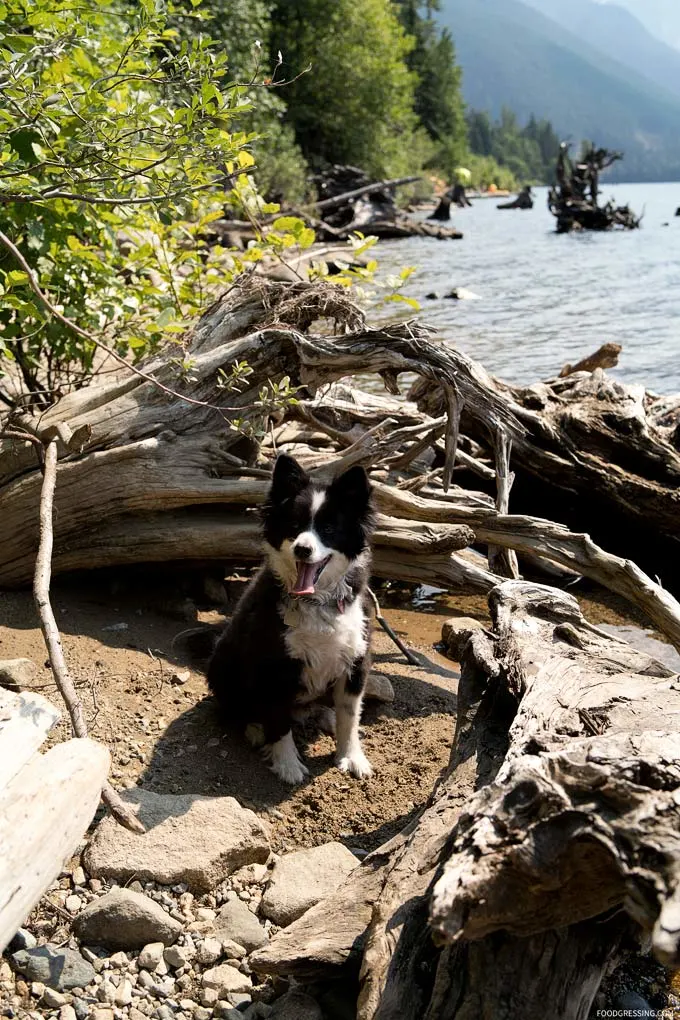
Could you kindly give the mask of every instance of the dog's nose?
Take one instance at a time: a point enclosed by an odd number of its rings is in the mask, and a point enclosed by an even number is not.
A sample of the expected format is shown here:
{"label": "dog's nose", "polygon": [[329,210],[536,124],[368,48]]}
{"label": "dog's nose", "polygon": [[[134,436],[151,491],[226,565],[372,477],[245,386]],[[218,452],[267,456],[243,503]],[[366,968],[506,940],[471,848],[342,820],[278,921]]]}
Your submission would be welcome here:
{"label": "dog's nose", "polygon": [[312,554],[312,548],[307,544],[298,542],[293,547],[293,552],[296,559],[301,560],[308,560]]}

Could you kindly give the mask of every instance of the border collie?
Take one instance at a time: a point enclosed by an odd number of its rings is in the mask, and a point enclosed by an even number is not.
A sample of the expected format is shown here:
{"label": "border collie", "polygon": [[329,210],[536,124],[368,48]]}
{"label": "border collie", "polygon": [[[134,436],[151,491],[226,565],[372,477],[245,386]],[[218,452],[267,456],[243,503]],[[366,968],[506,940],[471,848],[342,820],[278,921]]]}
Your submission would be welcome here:
{"label": "border collie", "polygon": [[332,690],[336,716],[326,712],[330,728],[335,727],[338,768],[358,778],[371,776],[372,768],[360,745],[359,725],[364,687],[369,668],[370,616],[367,592],[370,564],[369,542],[374,520],[369,481],[362,467],[352,467],[327,486],[318,486],[293,458],[281,454],[276,461],[271,486],[262,513],[265,561],[247,587],[215,649],[208,670],[208,685],[229,718],[243,724],[250,741],[261,744],[274,772],[285,782],[297,785],[309,774],[299,755],[292,734],[292,724]]}

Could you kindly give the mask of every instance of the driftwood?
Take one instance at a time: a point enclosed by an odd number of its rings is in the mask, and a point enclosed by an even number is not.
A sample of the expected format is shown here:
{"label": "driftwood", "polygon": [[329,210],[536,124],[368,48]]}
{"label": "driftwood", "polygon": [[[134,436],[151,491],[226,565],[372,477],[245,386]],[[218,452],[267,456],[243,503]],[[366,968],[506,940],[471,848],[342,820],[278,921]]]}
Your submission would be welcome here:
{"label": "driftwood", "polygon": [[[592,373],[580,371],[528,387],[510,387],[486,376],[483,384],[500,397],[524,427],[521,434],[513,438],[512,468],[516,475],[513,497],[514,508],[558,517],[577,529],[589,531],[597,541],[624,556],[631,556],[669,587],[674,587],[680,562],[680,536],[677,525],[680,502],[680,418],[677,398],[661,398],[645,392],[642,386],[621,384],[597,369]],[[443,395],[419,380],[408,395],[433,417],[441,414],[446,404]],[[490,457],[494,457],[493,435],[464,412],[461,427],[465,434],[475,439]]]}
{"label": "driftwood", "polygon": [[634,229],[639,228],[641,220],[626,206],[616,206],[611,200],[604,205],[599,205],[599,176],[602,171],[623,158],[622,153],[612,152],[589,145],[582,154],[578,162],[572,164],[569,155],[569,145],[562,142],[556,166],[556,186],[550,189],[548,196],[548,208],[557,220],[557,233],[564,233],[583,229],[601,231],[615,228]]}
{"label": "driftwood", "polygon": [[680,959],[677,898],[680,873],[680,735],[678,731],[680,684],[668,668],[586,624],[573,597],[539,585],[509,580],[493,590],[490,601],[495,638],[474,632],[465,650],[458,700],[458,718],[450,766],[418,819],[388,844],[368,856],[333,896],[319,904],[250,958],[257,972],[292,975],[304,980],[360,971],[358,1020],[456,1020],[520,1016],[525,1020],[585,1020],[604,972],[620,955],[623,940],[637,930],[649,934],[659,959],[675,967]]}
{"label": "driftwood", "polygon": [[76,739],[60,744],[43,754],[36,753],[59,718],[59,712],[43,697],[35,693],[17,694],[0,689],[0,884],[0,953],[4,949],[75,849],[95,813],[109,768],[109,754],[103,746],[87,739]]}
{"label": "driftwood", "polygon": [[398,208],[395,198],[396,188],[417,181],[418,177],[407,177],[377,182],[371,181],[365,172],[355,167],[347,166],[334,166],[312,178],[320,198],[313,206],[313,213],[302,210],[299,214],[308,219],[321,240],[344,240],[356,231],[367,232],[382,239],[391,239],[417,235],[435,237],[441,239],[459,239],[463,234],[452,228],[438,226],[408,217]]}
{"label": "driftwood", "polygon": [[588,372],[592,373],[597,368],[605,369],[615,367],[618,363],[618,359],[622,349],[621,345],[609,342],[604,344],[596,351],[592,354],[585,357],[573,365],[568,363],[564,365],[559,374],[559,378],[563,378],[581,372]]}
{"label": "driftwood", "polygon": [[516,209],[529,210],[533,208],[534,203],[530,186],[525,186],[518,194],[515,199],[508,202],[497,205],[496,208],[500,210],[512,210]]}

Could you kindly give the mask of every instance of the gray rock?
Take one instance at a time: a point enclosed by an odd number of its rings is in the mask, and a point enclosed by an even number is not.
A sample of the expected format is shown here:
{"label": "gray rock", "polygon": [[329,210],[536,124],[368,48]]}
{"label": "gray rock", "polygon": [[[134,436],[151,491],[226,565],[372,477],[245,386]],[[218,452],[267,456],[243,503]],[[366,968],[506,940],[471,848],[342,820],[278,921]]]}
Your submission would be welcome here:
{"label": "gray rock", "polygon": [[184,883],[199,891],[210,891],[235,870],[249,863],[265,863],[270,851],[268,832],[255,813],[242,807],[231,797],[214,798],[191,795],[162,795],[141,789],[127,790],[123,796],[126,801],[139,806],[139,816],[147,831],[141,835],[124,830],[110,815],[103,819],[85,853],[85,866],[91,875],[126,880],[134,876],[142,881],[152,880],[169,885]]}
{"label": "gray rock", "polygon": [[0,660],[0,686],[12,690],[21,690],[30,685],[38,671],[38,667],[30,659],[24,658],[19,658],[15,659]]}
{"label": "gray rock", "polygon": [[252,986],[251,978],[235,968],[225,963],[204,972],[202,979],[203,988],[216,990],[219,998],[224,997],[231,992],[243,992],[249,990]]}
{"label": "gray rock", "polygon": [[268,941],[268,935],[264,928],[242,900],[234,899],[225,904],[221,909],[214,923],[216,937],[223,940],[230,940],[245,948],[248,953],[265,945]]}
{"label": "gray rock", "polygon": [[635,1011],[649,1011],[650,1015],[652,1008],[646,1000],[637,993],[631,990],[626,990],[616,995],[613,1005],[616,1009],[624,1011],[632,1011],[630,1015],[635,1015]]}
{"label": "gray rock", "polygon": [[79,998],[74,998],[72,1004],[74,1010],[76,1014],[77,1020],[87,1020],[90,1012],[90,1005],[86,1000]]}
{"label": "gray rock", "polygon": [[8,946],[6,952],[10,955],[21,950],[31,949],[37,946],[37,940],[31,932],[21,927],[15,934]]}
{"label": "gray rock", "polygon": [[267,1018],[271,1016],[273,1010],[273,1006],[261,1001],[260,1002],[256,1002],[249,1006],[242,1015],[242,1020],[267,1020]]}
{"label": "gray rock", "polygon": [[392,703],[395,699],[395,695],[394,688],[389,678],[379,673],[371,672],[366,682],[364,693],[365,700],[373,700],[384,703]]}
{"label": "gray rock", "polygon": [[[174,919],[158,904],[147,896],[124,889],[115,889],[89,904],[74,920],[74,931],[81,942],[92,945],[100,945],[115,949],[131,949],[141,947],[153,942],[162,942],[165,946],[174,943],[182,930],[182,924]],[[128,832],[118,825],[122,832]]]}
{"label": "gray rock", "polygon": [[308,995],[297,990],[292,990],[275,1002],[273,1009],[270,1014],[271,1020],[324,1020],[322,1009],[315,1000]]}
{"label": "gray rock", "polygon": [[332,842],[309,850],[303,850],[281,857],[275,864],[261,903],[261,911],[265,917],[284,927],[293,922],[319,901],[332,894],[357,865],[357,859],[343,844]]}
{"label": "gray rock", "polygon": [[58,991],[73,988],[84,988],[95,978],[95,970],[77,951],[61,948],[48,944],[43,946],[19,951],[12,954],[12,960],[16,969],[31,981],[38,981]]}
{"label": "gray rock", "polygon": [[484,629],[483,624],[474,618],[466,617],[456,617],[445,621],[442,627],[442,640],[447,649],[447,653],[454,661],[459,661],[466,643],[473,632]]}

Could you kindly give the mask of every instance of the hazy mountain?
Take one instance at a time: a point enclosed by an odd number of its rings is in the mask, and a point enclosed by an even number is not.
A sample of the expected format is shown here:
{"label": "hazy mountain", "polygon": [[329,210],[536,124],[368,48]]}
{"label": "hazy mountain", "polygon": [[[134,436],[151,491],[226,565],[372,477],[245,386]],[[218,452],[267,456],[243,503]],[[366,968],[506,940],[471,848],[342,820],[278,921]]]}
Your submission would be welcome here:
{"label": "hazy mountain", "polygon": [[680,178],[680,102],[658,85],[610,57],[548,17],[519,0],[442,0],[438,20],[452,32],[463,73],[463,91],[469,107],[488,110],[497,116],[503,106],[508,106],[523,120],[532,114],[552,121],[559,133],[577,143],[584,138],[625,151],[625,163],[614,170],[619,179],[667,180]]}
{"label": "hazy mountain", "polygon": [[680,3],[676,0],[605,0],[606,3],[614,2],[624,7],[637,17],[653,35],[670,45],[680,49]]}
{"label": "hazy mountain", "polygon": [[[523,0],[529,5],[563,26],[576,36],[680,98],[680,51],[651,34],[631,11],[613,2],[603,3],[596,0]],[[680,12],[680,0],[676,1]]]}

